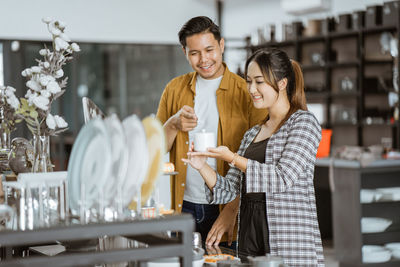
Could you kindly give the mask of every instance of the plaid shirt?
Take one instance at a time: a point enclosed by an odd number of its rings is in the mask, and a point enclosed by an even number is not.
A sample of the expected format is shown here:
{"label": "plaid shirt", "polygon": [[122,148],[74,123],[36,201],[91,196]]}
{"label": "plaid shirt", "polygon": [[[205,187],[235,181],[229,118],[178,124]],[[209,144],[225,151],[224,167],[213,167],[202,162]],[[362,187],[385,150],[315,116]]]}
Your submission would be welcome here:
{"label": "plaid shirt", "polygon": [[[324,266],[323,252],[317,216],[313,180],[315,158],[321,136],[321,128],[314,116],[308,111],[299,110],[292,114],[279,130],[270,137],[266,149],[265,163],[262,164],[256,161],[248,159],[246,173],[246,189],[248,193],[266,192],[267,219],[269,228],[269,239],[271,254],[281,256],[289,266]],[[232,201],[241,191],[241,180],[244,174],[237,168],[231,168],[225,178],[217,174],[217,182],[212,192],[206,187],[207,200],[214,204],[226,203]],[[242,155],[260,131],[261,127],[258,125],[246,131],[237,154]]]}

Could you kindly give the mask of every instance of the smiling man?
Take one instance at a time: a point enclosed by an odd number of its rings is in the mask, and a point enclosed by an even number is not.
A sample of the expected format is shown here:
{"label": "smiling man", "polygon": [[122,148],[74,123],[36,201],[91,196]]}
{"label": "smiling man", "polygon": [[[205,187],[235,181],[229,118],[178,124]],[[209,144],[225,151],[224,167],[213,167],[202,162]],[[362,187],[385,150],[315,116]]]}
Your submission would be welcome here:
{"label": "smiling man", "polygon": [[[238,208],[238,198],[225,206],[220,213],[221,207],[217,205],[209,205],[206,199],[204,182],[198,172],[191,167],[184,164],[181,159],[185,158],[195,134],[202,131],[213,132],[218,146],[223,145],[228,147],[233,151],[237,151],[242,137],[246,130],[265,119],[268,112],[256,111],[247,91],[246,82],[239,76],[229,71],[222,59],[224,48],[224,40],[217,25],[208,17],[200,16],[191,19],[183,25],[178,35],[185,56],[194,71],[175,78],[167,84],[160,101],[157,116],[164,125],[170,157],[170,161],[174,163],[179,174],[171,179],[171,188],[172,206],[175,210],[190,213],[195,217],[196,231],[201,233],[202,239],[210,245],[218,245],[224,233],[229,234],[221,241],[227,241],[228,246],[235,236],[233,231]],[[229,168],[228,164],[211,158],[208,162],[210,166],[222,174],[226,174]]]}

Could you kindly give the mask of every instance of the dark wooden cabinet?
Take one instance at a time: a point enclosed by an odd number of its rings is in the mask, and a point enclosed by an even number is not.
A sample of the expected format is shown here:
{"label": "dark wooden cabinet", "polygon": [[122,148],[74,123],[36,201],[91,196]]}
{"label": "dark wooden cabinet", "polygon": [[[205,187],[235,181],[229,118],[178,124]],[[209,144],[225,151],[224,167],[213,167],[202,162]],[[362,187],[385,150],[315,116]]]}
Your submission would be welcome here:
{"label": "dark wooden cabinet", "polygon": [[[354,23],[354,27],[339,31],[341,27],[334,27],[328,31],[316,36],[308,36],[294,35],[292,39],[279,42],[270,42],[248,47],[248,52],[253,52],[259,49],[275,47],[286,51],[290,57],[301,63],[304,75],[307,100],[308,104],[317,104],[322,105],[323,114],[322,127],[333,129],[332,142],[333,147],[345,145],[367,146],[381,143],[381,138],[386,137],[392,139],[392,147],[400,148],[400,121],[394,118],[394,108],[389,106],[388,99],[389,92],[395,92],[400,98],[400,90],[396,92],[393,82],[393,75],[395,65],[399,69],[399,61],[387,51],[383,53],[383,48],[382,44],[387,38],[398,39],[400,35],[400,25],[398,20],[397,23],[360,24]],[[366,12],[356,11],[351,15],[366,16]],[[393,8],[391,12],[399,12],[398,9]],[[328,18],[324,21],[332,21],[332,18]],[[399,43],[396,50],[400,50]],[[371,10],[380,10],[378,7]],[[397,78],[397,87],[399,82]]]}
{"label": "dark wooden cabinet", "polygon": [[[384,161],[386,160],[377,161],[366,167],[361,167],[359,163],[355,162],[340,160],[335,160],[333,164],[331,180],[332,200],[333,234],[333,239],[336,256],[339,262],[341,267],[348,266],[400,266],[400,260],[393,259],[388,262],[372,264],[373,263],[362,263],[362,245],[382,245],[393,242],[400,242],[400,201],[385,201],[366,203],[360,203],[360,191],[363,189],[371,189],[400,186],[400,160]],[[377,217],[386,218],[392,220],[392,224],[383,232],[369,233],[362,233],[361,226],[361,217]]]}

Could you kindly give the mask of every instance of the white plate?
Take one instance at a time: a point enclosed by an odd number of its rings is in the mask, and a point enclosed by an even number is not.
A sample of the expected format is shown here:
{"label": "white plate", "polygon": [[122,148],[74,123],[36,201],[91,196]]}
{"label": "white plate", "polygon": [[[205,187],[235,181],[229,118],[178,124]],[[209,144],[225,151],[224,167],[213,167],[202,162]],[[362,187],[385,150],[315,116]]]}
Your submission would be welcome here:
{"label": "white plate", "polygon": [[73,146],[68,166],[68,173],[67,177],[68,183],[68,190],[69,202],[71,210],[77,214],[81,200],[81,183],[85,184],[85,203],[88,208],[97,201],[99,200],[99,193],[96,189],[104,187],[110,172],[111,166],[111,151],[109,143],[109,139],[105,127],[104,122],[100,119],[93,119],[81,129]]}
{"label": "white plate", "polygon": [[386,230],[392,223],[392,221],[388,219],[384,218],[374,217],[365,217],[361,218],[361,229],[362,233],[371,233],[382,232]]}
{"label": "white plate", "polygon": [[387,249],[381,246],[371,245],[364,245],[362,248],[362,261],[365,263],[375,263],[386,262],[390,260],[391,256],[391,252]]}
{"label": "white plate", "polygon": [[163,127],[161,123],[158,119],[153,116],[147,116],[142,122],[145,130],[148,150],[149,156],[149,163],[148,170],[146,178],[143,183],[142,188],[142,203],[145,203],[150,196],[153,190],[157,180],[163,171],[164,161],[164,156],[166,149],[166,144],[164,131]]}
{"label": "white plate", "polygon": [[384,247],[390,250],[400,250],[400,242],[394,242],[392,243],[388,243],[384,245]]}
{"label": "white plate", "polygon": [[146,140],[146,134],[140,119],[135,115],[131,115],[123,120],[123,126],[125,133],[127,141],[128,153],[128,167],[123,184],[124,184],[122,192],[123,196],[123,206],[127,206],[134,197],[134,192],[141,187],[142,183],[146,176],[147,172],[149,158]]}
{"label": "white plate", "polygon": [[386,188],[378,188],[376,189],[377,191],[382,193],[382,199],[380,200],[387,201],[400,201],[400,187],[390,187]]}
{"label": "white plate", "polygon": [[107,117],[104,121],[108,134],[111,146],[112,164],[110,176],[108,180],[105,192],[106,205],[108,204],[112,204],[118,194],[118,187],[123,188],[123,183],[126,175],[128,164],[128,149],[126,145],[126,139],[124,131],[123,126],[116,114],[112,114],[111,116]]}

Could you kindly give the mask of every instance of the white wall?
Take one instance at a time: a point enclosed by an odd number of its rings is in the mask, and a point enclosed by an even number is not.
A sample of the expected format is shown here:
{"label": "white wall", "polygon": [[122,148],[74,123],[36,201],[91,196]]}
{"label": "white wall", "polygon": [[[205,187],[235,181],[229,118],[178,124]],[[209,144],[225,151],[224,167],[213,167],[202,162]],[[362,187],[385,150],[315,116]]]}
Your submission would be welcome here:
{"label": "white wall", "polygon": [[280,0],[249,0],[245,1],[241,0],[226,0],[224,3],[224,12],[223,16],[224,36],[229,38],[242,38],[249,35],[258,28],[270,24],[276,24],[277,28],[277,38],[281,37],[281,23],[288,23],[295,20],[302,20],[306,22],[308,18],[323,18],[329,16],[337,15],[341,13],[348,13],[357,10],[365,10],[368,5],[381,4],[387,1],[379,0],[331,0],[331,10],[326,12],[315,13],[299,16],[295,16],[285,13],[280,4]]}
{"label": "white wall", "polygon": [[45,26],[41,21],[42,17],[50,17],[62,20],[67,24],[66,34],[74,41],[130,43],[178,43],[177,33],[184,22],[194,16],[206,15],[213,19],[217,18],[214,1],[208,0],[1,0],[0,5],[1,14],[0,19],[0,39],[46,40],[50,38]]}

